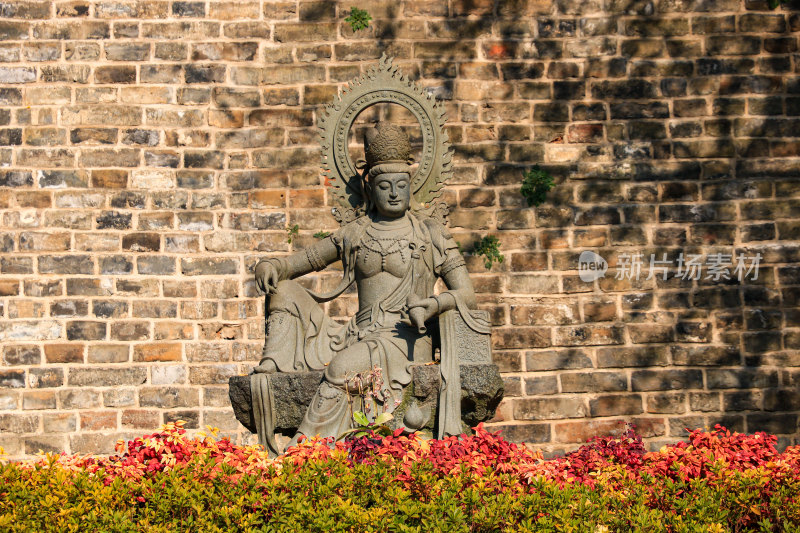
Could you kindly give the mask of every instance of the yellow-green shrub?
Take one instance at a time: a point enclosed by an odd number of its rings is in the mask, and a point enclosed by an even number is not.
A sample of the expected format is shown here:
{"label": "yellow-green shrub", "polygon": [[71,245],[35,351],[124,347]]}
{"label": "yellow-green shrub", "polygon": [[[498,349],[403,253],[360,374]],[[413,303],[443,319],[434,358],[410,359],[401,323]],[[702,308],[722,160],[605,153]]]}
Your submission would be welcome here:
{"label": "yellow-green shrub", "polygon": [[633,431],[620,438],[603,437],[562,458],[544,461],[540,456],[479,428],[475,435],[430,442],[397,434],[384,438],[362,438],[335,444],[325,440],[306,443],[273,461],[256,447],[240,447],[210,438],[185,439],[179,425],[169,425],[160,432],[119,448],[121,455],[109,459],[49,456],[31,462],[0,465],[0,531],[415,531],[731,531],[740,530],[787,531],[800,529],[800,447],[778,453],[772,436],[731,434],[720,428],[710,432],[696,431],[684,442],[647,454]]}

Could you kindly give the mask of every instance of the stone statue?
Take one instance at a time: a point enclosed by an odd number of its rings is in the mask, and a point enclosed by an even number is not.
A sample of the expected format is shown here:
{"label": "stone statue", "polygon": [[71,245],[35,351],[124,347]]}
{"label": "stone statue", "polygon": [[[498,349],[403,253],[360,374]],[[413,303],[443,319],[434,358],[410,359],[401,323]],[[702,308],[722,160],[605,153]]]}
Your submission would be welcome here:
{"label": "stone statue", "polygon": [[[274,437],[277,419],[275,381],[281,374],[323,373],[290,446],[301,436],[338,436],[351,427],[354,410],[366,412],[372,419],[381,412],[404,411],[393,425],[416,431],[435,417],[421,411],[418,401],[409,401],[407,392],[415,369],[422,365],[438,369],[438,417],[436,432],[439,437],[462,433],[461,359],[491,364],[488,340],[489,328],[487,313],[476,310],[476,297],[459,247],[442,223],[447,207],[435,201],[452,169],[441,106],[400,74],[384,57],[378,66],[351,84],[322,118],[325,170],[338,206],[333,213],[343,226],[338,231],[296,254],[262,260],[255,268],[256,287],[267,295],[267,335],[262,358],[249,380],[252,417],[261,442],[273,455],[280,452]],[[423,147],[420,165],[414,165],[409,140],[401,127],[383,121],[367,131],[364,140],[364,158],[353,164],[347,151],[347,135],[359,111],[381,101],[402,104],[418,118],[423,132]],[[333,291],[321,295],[304,288],[293,279],[342,260],[343,278]],[[325,315],[319,304],[336,298],[355,283],[358,295],[358,313],[343,326]],[[434,284],[441,277],[448,290],[434,295]],[[471,346],[459,345],[471,334],[481,340]],[[434,344],[441,345],[438,366],[434,358]],[[495,383],[496,406],[502,386]],[[371,387],[368,401],[363,396],[364,387]]]}

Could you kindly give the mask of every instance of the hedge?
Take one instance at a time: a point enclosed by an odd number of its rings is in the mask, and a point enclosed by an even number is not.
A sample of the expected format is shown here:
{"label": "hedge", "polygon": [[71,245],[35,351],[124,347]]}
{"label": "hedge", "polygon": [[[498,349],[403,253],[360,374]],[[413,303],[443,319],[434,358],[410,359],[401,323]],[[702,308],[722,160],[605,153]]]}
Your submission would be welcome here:
{"label": "hedge", "polygon": [[173,423],[150,435],[117,445],[118,455],[109,458],[49,455],[23,462],[0,464],[0,531],[353,531],[420,532],[443,531],[568,531],[601,533],[608,531],[800,531],[800,445],[779,452],[775,449],[776,437],[762,433],[751,435],[732,433],[719,426],[710,431],[694,430],[685,440],[649,453],[631,427],[620,436],[597,438],[573,452],[551,460],[478,427],[473,435],[426,441],[412,435],[368,436],[335,443],[325,439],[305,442],[277,459],[269,459],[259,447],[239,446],[203,434],[189,439],[180,423]]}

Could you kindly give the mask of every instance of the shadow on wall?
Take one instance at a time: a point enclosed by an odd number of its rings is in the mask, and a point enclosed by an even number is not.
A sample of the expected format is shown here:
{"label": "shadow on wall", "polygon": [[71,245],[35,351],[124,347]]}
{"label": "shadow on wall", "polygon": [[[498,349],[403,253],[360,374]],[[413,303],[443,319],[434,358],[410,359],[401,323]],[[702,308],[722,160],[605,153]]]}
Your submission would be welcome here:
{"label": "shadow on wall", "polygon": [[[498,418],[510,439],[542,444],[578,442],[597,432],[616,431],[618,420],[633,420],[654,447],[687,433],[684,429],[722,424],[736,431],[779,433],[781,446],[797,442],[800,405],[800,266],[799,224],[800,84],[796,66],[798,10],[784,7],[773,12],[760,3],[611,1],[601,13],[599,3],[558,1],[549,15],[523,19],[534,3],[465,1],[430,9],[430,15],[452,18],[427,22],[428,41],[414,49],[423,62],[418,77],[438,96],[449,101],[449,112],[465,125],[449,131],[457,159],[451,228],[467,243],[489,232],[498,236],[512,259],[488,274],[476,257],[469,262],[484,302],[495,318],[495,355],[506,373],[507,401]],[[538,163],[558,182],[543,206],[529,209],[518,192],[523,172]],[[590,249],[609,261],[606,276],[588,284],[578,279],[578,255]],[[379,50],[391,55],[405,23],[395,18],[375,24]],[[576,310],[572,317],[536,310],[552,306]],[[669,265],[668,277],[648,276],[652,260],[657,268]],[[538,326],[555,326],[542,338],[525,334]],[[701,261],[701,274],[687,272],[686,263]],[[639,280],[632,271],[638,253],[642,262]],[[565,418],[594,418],[583,422],[558,422]],[[551,285],[535,284],[532,272]],[[744,257],[745,271],[735,268]],[[541,414],[552,407],[553,417]]]}

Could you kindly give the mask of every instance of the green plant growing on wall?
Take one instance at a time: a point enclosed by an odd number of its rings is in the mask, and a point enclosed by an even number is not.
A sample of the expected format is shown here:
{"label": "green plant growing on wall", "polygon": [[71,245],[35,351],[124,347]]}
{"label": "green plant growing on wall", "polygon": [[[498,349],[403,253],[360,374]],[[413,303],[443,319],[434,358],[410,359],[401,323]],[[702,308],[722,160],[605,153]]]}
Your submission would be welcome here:
{"label": "green plant growing on wall", "polygon": [[287,243],[290,244],[292,243],[294,238],[296,238],[299,234],[299,225],[297,224],[292,225],[294,226],[287,226],[286,230],[287,232]]}
{"label": "green plant growing on wall", "polygon": [[473,253],[484,257],[484,266],[490,270],[494,262],[501,263],[504,261],[504,256],[500,253],[499,248],[500,242],[495,236],[484,236],[481,240],[476,242],[473,249]]}
{"label": "green plant growing on wall", "polygon": [[344,19],[351,27],[352,31],[356,32],[362,29],[366,29],[369,25],[372,18],[366,10],[363,10],[356,7],[351,7],[350,15]]}
{"label": "green plant growing on wall", "polygon": [[553,177],[546,171],[536,165],[530,170],[523,174],[523,181],[520,193],[526,198],[528,206],[536,206],[540,205],[545,201],[547,192],[554,186]]}
{"label": "green plant growing on wall", "polygon": [[323,239],[327,237],[331,234],[331,232],[323,231],[319,231],[315,233],[314,232],[313,237],[319,239]]}

